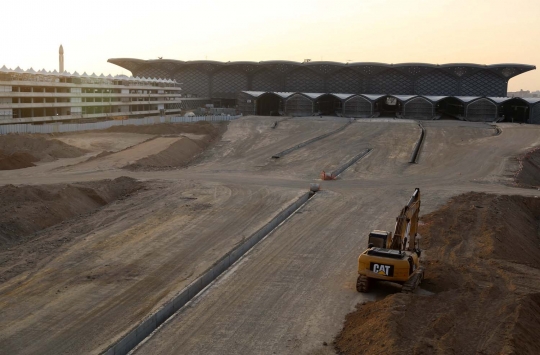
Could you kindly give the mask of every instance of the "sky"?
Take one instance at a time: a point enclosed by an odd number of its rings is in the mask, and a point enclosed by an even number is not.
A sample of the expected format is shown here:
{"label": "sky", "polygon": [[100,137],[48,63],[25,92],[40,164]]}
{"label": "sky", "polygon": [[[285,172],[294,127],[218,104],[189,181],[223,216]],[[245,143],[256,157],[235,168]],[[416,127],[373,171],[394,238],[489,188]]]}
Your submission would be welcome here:
{"label": "sky", "polygon": [[[218,0],[107,1],[20,0],[2,2],[2,26],[4,33],[1,43],[0,64],[12,68],[58,70],[58,47],[62,43],[65,53],[65,70],[103,74],[132,74],[126,70],[107,62],[108,58],[169,59],[186,60],[249,61],[282,60],[302,61],[307,58],[314,61],[403,63],[407,62],[496,64],[503,63],[540,64],[540,0],[316,0]],[[540,90],[540,65],[538,69],[510,79],[509,90]]]}

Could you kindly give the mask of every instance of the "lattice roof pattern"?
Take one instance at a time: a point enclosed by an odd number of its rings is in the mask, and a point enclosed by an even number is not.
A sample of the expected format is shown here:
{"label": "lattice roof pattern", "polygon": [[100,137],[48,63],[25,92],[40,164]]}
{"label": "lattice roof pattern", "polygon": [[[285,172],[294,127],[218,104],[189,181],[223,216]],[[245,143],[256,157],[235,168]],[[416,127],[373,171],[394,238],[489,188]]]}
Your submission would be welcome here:
{"label": "lattice roof pattern", "polygon": [[252,80],[252,90],[271,91],[279,91],[283,90],[282,83],[280,77],[270,70],[266,69],[258,72],[253,75]]}
{"label": "lattice roof pattern", "polygon": [[419,95],[440,95],[444,96],[451,95],[457,95],[459,92],[459,83],[458,79],[447,74],[440,70],[435,70],[425,74],[416,81],[415,89],[415,93]]}
{"label": "lattice roof pattern", "polygon": [[311,70],[306,68],[301,68],[287,74],[286,79],[286,91],[307,92],[324,92],[325,90],[324,78]]}
{"label": "lattice roof pattern", "polygon": [[359,93],[366,92],[367,87],[367,83],[365,77],[358,74],[358,72],[350,68],[345,68],[330,76],[327,80],[327,91],[334,92]]}
{"label": "lattice roof pattern", "polygon": [[500,77],[493,73],[487,72],[478,72],[462,79],[461,91],[461,95],[476,95],[480,92],[483,93],[483,96],[506,96],[507,90],[507,83],[505,79]]}
{"label": "lattice roof pattern", "polygon": [[369,88],[370,93],[379,94],[386,93],[397,94],[401,94],[405,95],[413,93],[413,80],[395,70],[389,70],[382,73],[377,76],[377,80],[372,80],[370,90]]}
{"label": "lattice roof pattern", "polygon": [[[391,64],[368,62],[342,63],[317,61],[304,63],[290,61],[238,62],[196,61],[180,61],[164,59],[146,61],[128,58],[109,59],[109,61],[132,71],[133,75],[153,77],[165,77],[174,78],[180,83],[189,83],[185,88],[185,92],[210,95],[219,94],[233,97],[240,90],[324,92],[339,92],[389,94],[457,95],[492,96],[505,96],[508,80],[515,75],[535,69],[535,66],[519,64],[504,64],[484,65],[465,63],[441,64],[411,63]],[[213,88],[213,77],[224,70],[233,70],[238,74],[227,76],[231,83],[226,87],[218,80]],[[195,77],[201,79],[200,83],[193,82]],[[194,72],[206,74],[195,76]],[[209,86],[203,89],[204,82]]]}

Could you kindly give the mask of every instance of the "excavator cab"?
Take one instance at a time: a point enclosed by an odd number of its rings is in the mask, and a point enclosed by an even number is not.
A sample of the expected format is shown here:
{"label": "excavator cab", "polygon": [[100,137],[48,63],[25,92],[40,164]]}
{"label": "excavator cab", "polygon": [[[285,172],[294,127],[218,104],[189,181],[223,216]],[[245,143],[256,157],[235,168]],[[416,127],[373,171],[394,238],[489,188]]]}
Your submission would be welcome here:
{"label": "excavator cab", "polygon": [[368,247],[387,248],[388,244],[391,239],[392,234],[393,233],[385,231],[375,230],[369,234],[368,241]]}

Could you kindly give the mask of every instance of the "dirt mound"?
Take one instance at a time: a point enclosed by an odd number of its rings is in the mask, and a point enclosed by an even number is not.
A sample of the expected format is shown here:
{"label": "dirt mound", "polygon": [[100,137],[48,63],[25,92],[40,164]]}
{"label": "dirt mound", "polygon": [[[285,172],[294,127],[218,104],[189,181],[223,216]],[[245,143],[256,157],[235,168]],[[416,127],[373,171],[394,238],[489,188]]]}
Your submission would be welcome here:
{"label": "dirt mound", "polygon": [[36,166],[32,163],[39,160],[32,155],[28,153],[24,152],[18,152],[11,154],[6,154],[0,149],[0,170],[12,170]]}
{"label": "dirt mound", "polygon": [[137,133],[142,134],[165,135],[173,135],[187,133],[201,135],[208,135],[212,138],[216,138],[227,128],[227,122],[212,123],[205,121],[201,121],[193,123],[176,123],[172,124],[170,123],[141,126],[132,125],[120,126],[114,126],[104,131],[109,132],[114,132]]}
{"label": "dirt mound", "polygon": [[183,137],[164,150],[158,153],[138,160],[133,164],[123,167],[130,170],[148,169],[175,168],[187,166],[191,162],[195,160],[201,153],[213,143],[213,141],[208,135],[200,139],[192,139],[187,137]]}
{"label": "dirt mound", "polygon": [[0,136],[0,150],[9,155],[16,153],[26,153],[42,161],[51,161],[60,158],[69,158],[78,157],[84,155],[86,151],[69,145],[54,139],[49,139],[43,136],[31,135],[24,135],[11,134]]}
{"label": "dirt mound", "polygon": [[0,187],[0,250],[29,239],[29,235],[79,215],[88,213],[117,199],[127,195],[142,188],[143,184],[131,178],[121,177],[113,180],[106,180],[84,183],[29,186],[18,186],[8,185]]}
{"label": "dirt mound", "polygon": [[534,149],[517,158],[521,166],[515,176],[515,181],[519,186],[528,187],[540,187],[540,147]]}
{"label": "dirt mound", "polygon": [[343,329],[335,341],[336,350],[341,354],[402,353],[429,354],[438,353],[479,354],[540,354],[540,344],[536,340],[540,327],[540,240],[539,236],[540,208],[540,199],[517,196],[500,196],[476,193],[469,193],[456,197],[440,210],[423,217],[419,233],[424,237],[421,244],[425,250],[426,278],[421,288],[428,291],[411,294],[392,294],[379,301],[357,306],[358,310],[348,315]]}

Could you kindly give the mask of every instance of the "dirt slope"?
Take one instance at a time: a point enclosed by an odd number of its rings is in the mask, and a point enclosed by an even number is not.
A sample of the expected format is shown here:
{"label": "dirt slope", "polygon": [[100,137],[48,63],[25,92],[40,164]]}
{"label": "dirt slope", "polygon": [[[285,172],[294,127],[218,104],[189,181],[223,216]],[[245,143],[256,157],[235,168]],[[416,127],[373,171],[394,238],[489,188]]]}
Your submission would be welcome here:
{"label": "dirt slope", "polygon": [[22,152],[30,154],[38,160],[45,161],[49,161],[61,158],[70,158],[82,156],[86,151],[69,145],[54,139],[49,139],[42,135],[24,135],[11,134],[0,136],[0,150],[9,155]]}
{"label": "dirt slope", "polygon": [[182,137],[167,148],[158,153],[138,160],[134,163],[123,167],[130,170],[149,169],[158,169],[176,167],[182,167],[186,166],[193,161],[214,142],[213,137],[206,135],[198,139],[192,139],[188,137]]}
{"label": "dirt slope", "polygon": [[133,133],[157,135],[174,135],[184,133],[188,133],[202,135],[208,135],[214,138],[218,137],[227,127],[227,122],[212,123],[205,121],[201,121],[193,123],[179,123],[169,124],[171,123],[142,126],[131,125],[121,126],[115,126],[107,129],[105,132],[116,132]]}
{"label": "dirt slope", "polygon": [[336,338],[335,345],[337,352],[343,354],[396,354],[400,353],[423,354],[539,354],[540,348],[536,334],[540,333],[540,243],[538,226],[540,221],[540,199],[515,196],[500,196],[477,193],[468,193],[454,198],[442,209],[423,217],[423,224],[420,229],[427,265],[426,281],[421,286],[426,292],[409,295],[398,293],[386,297],[382,300],[358,306],[358,310],[348,315],[343,330]]}
{"label": "dirt slope", "polygon": [[519,157],[518,156],[518,160],[520,167],[516,174],[515,179],[516,183],[520,186],[527,187],[540,187],[540,147],[534,149]]}
{"label": "dirt slope", "polygon": [[14,244],[28,239],[29,235],[79,215],[88,213],[117,199],[141,188],[143,184],[131,178],[123,177],[112,180],[105,180],[85,183],[29,186],[18,186],[8,185],[0,187],[0,251]]}
{"label": "dirt slope", "polygon": [[16,152],[12,154],[7,154],[0,150],[0,170],[11,170],[24,168],[34,166],[36,166],[32,163],[39,160],[32,155],[26,152]]}

